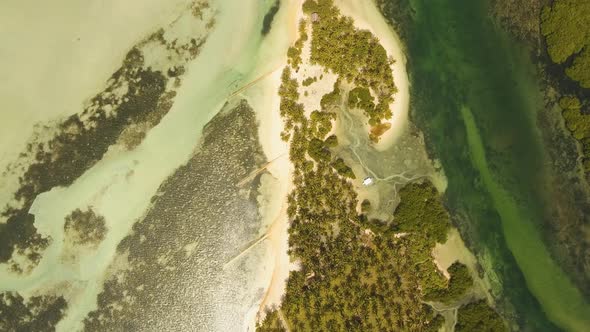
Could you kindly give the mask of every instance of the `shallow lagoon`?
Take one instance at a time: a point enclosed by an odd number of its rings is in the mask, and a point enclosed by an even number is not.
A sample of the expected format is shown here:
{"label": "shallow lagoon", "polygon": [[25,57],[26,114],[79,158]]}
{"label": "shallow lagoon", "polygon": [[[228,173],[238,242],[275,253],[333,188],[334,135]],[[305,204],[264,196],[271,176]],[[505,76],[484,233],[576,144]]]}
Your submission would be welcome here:
{"label": "shallow lagoon", "polygon": [[[162,182],[180,166],[186,163],[194,152],[198,150],[203,127],[218,113],[234,91],[245,85],[259,72],[262,36],[260,34],[263,18],[272,2],[223,0],[210,2],[216,13],[216,26],[198,57],[188,67],[173,107],[157,126],[148,132],[141,145],[129,152],[114,145],[102,159],[67,188],[55,188],[37,197],[30,212],[35,215],[35,225],[41,234],[50,236],[53,240],[45,252],[39,264],[29,275],[19,276],[4,268],[0,271],[1,291],[17,291],[25,297],[66,288],[66,297],[69,309],[57,328],[64,331],[81,328],[81,322],[85,315],[97,307],[97,295],[102,291],[103,283],[116,268],[125,269],[124,258],[122,265],[111,265],[118,255],[117,247],[123,238],[129,234],[134,223],[143,217]],[[64,218],[76,208],[84,209],[89,206],[105,219],[108,230],[105,239],[96,249],[79,253],[79,261],[72,265],[61,259],[65,249],[63,229]],[[286,42],[274,45],[266,43],[261,53],[267,58],[266,64],[281,61]],[[221,294],[217,308],[223,307],[223,300],[251,304],[253,300],[240,295],[225,295],[221,289]],[[264,253],[258,250],[248,277],[256,277],[261,259]],[[251,285],[252,289],[264,286],[254,280]],[[252,239],[242,239],[245,244]],[[234,277],[245,277],[236,273]],[[280,14],[274,20],[283,18]],[[275,46],[279,51],[272,51]]]}

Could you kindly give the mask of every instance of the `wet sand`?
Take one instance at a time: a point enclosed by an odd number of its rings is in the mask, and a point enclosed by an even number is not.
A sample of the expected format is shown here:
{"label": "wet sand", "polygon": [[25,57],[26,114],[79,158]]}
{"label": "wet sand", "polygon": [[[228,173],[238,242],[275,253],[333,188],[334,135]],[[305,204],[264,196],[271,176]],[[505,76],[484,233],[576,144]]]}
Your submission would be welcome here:
{"label": "wet sand", "polygon": [[288,218],[286,213],[287,203],[287,196],[292,187],[292,166],[288,158],[289,144],[280,139],[280,134],[283,129],[283,122],[279,112],[280,99],[277,92],[281,83],[281,76],[282,70],[287,63],[286,53],[288,48],[297,38],[297,23],[301,15],[300,8],[302,1],[291,1],[282,5],[274,20],[273,27],[261,46],[261,60],[251,80],[255,80],[260,76],[265,75],[264,79],[259,80],[256,84],[242,94],[257,113],[259,128],[260,143],[268,160],[273,160],[266,170],[271,178],[267,184],[263,182],[260,190],[262,195],[267,192],[267,201],[259,207],[263,212],[263,224],[267,225],[265,245],[267,252],[263,270],[258,279],[267,280],[267,286],[259,302],[250,309],[245,330],[254,331],[256,320],[263,318],[265,308],[279,305],[285,291],[286,283],[290,270],[296,267],[291,262],[287,253],[288,247]]}

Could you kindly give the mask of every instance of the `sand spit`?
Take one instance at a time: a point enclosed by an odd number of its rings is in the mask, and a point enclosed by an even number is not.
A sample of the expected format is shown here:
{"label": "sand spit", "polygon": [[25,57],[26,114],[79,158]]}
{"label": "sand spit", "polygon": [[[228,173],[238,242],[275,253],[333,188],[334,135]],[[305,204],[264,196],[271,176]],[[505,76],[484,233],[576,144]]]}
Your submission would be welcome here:
{"label": "sand spit", "polygon": [[272,29],[263,42],[259,55],[260,61],[250,80],[257,83],[241,93],[257,113],[259,125],[259,136],[261,145],[268,160],[274,160],[266,168],[269,174],[266,181],[261,181],[260,193],[267,199],[261,206],[263,221],[267,226],[265,245],[267,250],[265,266],[258,279],[267,281],[263,296],[249,311],[244,330],[249,331],[255,331],[256,320],[263,318],[265,309],[271,307],[280,305],[286,286],[286,281],[289,275],[289,271],[296,268],[295,264],[291,263],[287,253],[288,247],[288,235],[287,196],[292,188],[292,166],[288,158],[289,144],[280,139],[280,134],[283,129],[283,122],[279,112],[280,99],[277,92],[281,83],[281,76],[282,70],[287,64],[287,49],[298,37],[297,25],[302,15],[301,8],[303,0],[283,2],[279,11],[275,17]]}
{"label": "sand spit", "polygon": [[394,101],[390,106],[393,116],[389,121],[391,124],[391,128],[381,136],[380,142],[375,145],[377,150],[383,151],[390,147],[401,135],[407,126],[409,110],[409,81],[406,69],[406,59],[401,41],[397,34],[386,22],[373,1],[343,0],[335,0],[335,4],[339,7],[343,15],[352,17],[357,28],[368,30],[377,37],[389,56],[393,58],[395,62],[392,66],[393,76],[395,84],[398,90],[394,97]]}

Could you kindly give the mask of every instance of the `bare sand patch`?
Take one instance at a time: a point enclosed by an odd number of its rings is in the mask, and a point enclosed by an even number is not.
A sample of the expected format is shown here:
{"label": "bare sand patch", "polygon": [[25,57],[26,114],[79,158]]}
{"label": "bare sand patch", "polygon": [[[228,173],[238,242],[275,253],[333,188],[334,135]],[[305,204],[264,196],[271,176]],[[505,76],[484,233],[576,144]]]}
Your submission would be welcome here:
{"label": "bare sand patch", "polygon": [[474,284],[475,286],[473,292],[479,296],[486,297],[491,301],[491,296],[489,292],[490,286],[489,281],[484,278],[479,277],[477,266],[477,259],[466,246],[457,229],[456,228],[452,228],[447,235],[447,241],[443,244],[437,243],[432,252],[435,264],[442,273],[448,278],[450,277],[447,270],[450,265],[457,261],[466,265],[469,269],[474,280]]}

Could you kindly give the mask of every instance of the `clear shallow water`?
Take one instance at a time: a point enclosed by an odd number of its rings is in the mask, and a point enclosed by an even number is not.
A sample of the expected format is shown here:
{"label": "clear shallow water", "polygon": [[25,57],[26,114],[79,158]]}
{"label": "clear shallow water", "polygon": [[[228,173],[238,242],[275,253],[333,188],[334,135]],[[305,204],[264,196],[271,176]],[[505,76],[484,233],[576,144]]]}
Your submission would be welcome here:
{"label": "clear shallow water", "polygon": [[503,289],[502,295],[512,303],[519,316],[519,323],[527,330],[541,331],[563,329],[582,332],[590,323],[590,307],[550,255],[542,241],[541,232],[548,202],[544,194],[546,174],[544,169],[545,153],[535,124],[536,114],[542,100],[534,70],[525,49],[520,48],[494,27],[488,17],[485,1],[410,0],[402,3],[416,10],[406,27],[409,65],[412,84],[413,116],[428,138],[429,144],[441,161],[448,179],[447,200],[468,238],[480,256],[486,258],[482,263],[491,274],[496,290]]}
{"label": "clear shallow water", "polygon": [[[43,255],[39,265],[28,275],[16,275],[5,269],[0,270],[0,291],[17,291],[26,297],[44,293],[64,295],[68,303],[68,309],[63,320],[57,326],[58,330],[70,331],[79,329],[86,314],[97,307],[97,295],[103,290],[103,283],[113,271],[112,261],[119,256],[117,246],[131,231],[134,224],[143,218],[160,186],[180,166],[184,165],[198,147],[203,128],[220,110],[232,93],[249,82],[249,77],[256,71],[261,50],[274,62],[278,52],[272,51],[272,44],[261,49],[262,37],[260,33],[264,16],[272,2],[223,0],[210,2],[216,13],[216,26],[198,57],[188,67],[173,107],[157,126],[148,132],[144,142],[131,152],[113,147],[102,159],[67,188],[56,188],[37,197],[31,209],[35,217],[35,225],[41,234],[50,236],[54,239]],[[84,209],[89,206],[105,219],[108,231],[104,240],[94,251],[80,252],[74,265],[61,259],[65,249],[63,229],[64,217],[77,208]],[[255,291],[242,294],[234,294],[231,287],[219,290],[219,297],[209,296],[209,308],[221,323],[227,316],[223,314],[225,308],[238,314],[240,304],[252,305],[254,293],[259,293],[257,281],[247,284]],[[233,279],[239,286],[244,284],[245,272],[226,273],[218,271],[225,284],[213,287],[226,287]],[[235,239],[240,233],[234,232],[230,243],[217,242],[215,244],[235,249],[252,238]],[[256,274],[260,260],[258,251],[256,259],[247,259],[249,275]],[[208,220],[201,216],[194,216],[185,221],[206,224]],[[202,250],[204,255],[210,253],[212,249],[191,244],[192,250]],[[227,252],[211,261],[219,266],[224,262]],[[243,213],[250,213],[254,208],[251,204],[244,207]],[[221,235],[212,233],[209,238],[224,239]],[[239,323],[231,328],[238,330],[244,327]],[[124,256],[120,268],[127,269]],[[180,206],[187,203],[180,200],[173,203]],[[205,276],[195,276],[195,283]],[[246,235],[251,236],[254,232],[250,230]],[[226,327],[235,321],[227,321]],[[204,247],[209,242],[201,241]]]}

